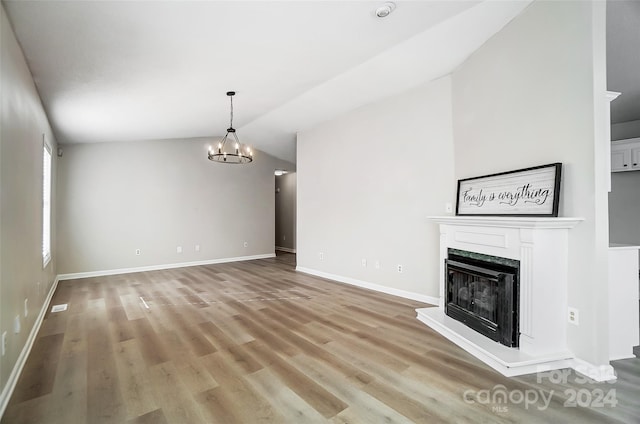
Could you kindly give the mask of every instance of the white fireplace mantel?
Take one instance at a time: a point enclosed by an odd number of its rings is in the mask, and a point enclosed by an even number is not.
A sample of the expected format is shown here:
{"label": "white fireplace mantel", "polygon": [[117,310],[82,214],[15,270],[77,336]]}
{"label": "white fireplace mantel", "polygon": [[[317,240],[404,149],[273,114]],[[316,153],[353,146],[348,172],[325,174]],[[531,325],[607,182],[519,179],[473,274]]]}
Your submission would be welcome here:
{"label": "white fireplace mantel", "polygon": [[[437,308],[417,309],[418,319],[508,377],[544,370],[568,367],[573,355],[567,347],[566,327],[568,274],[568,231],[580,223],[584,218],[495,217],[475,216],[434,216],[428,218],[440,225],[440,283],[439,304]],[[508,348],[477,333],[444,313],[445,291],[445,261],[449,248],[458,249],[512,259],[520,261],[519,302],[519,348]]]}
{"label": "white fireplace mantel", "polygon": [[485,216],[431,216],[427,218],[439,224],[452,225],[471,226],[510,228],[520,228],[524,229],[528,228],[543,229],[569,229],[574,227],[584,220],[584,218],[564,217],[555,218],[551,217],[507,217]]}

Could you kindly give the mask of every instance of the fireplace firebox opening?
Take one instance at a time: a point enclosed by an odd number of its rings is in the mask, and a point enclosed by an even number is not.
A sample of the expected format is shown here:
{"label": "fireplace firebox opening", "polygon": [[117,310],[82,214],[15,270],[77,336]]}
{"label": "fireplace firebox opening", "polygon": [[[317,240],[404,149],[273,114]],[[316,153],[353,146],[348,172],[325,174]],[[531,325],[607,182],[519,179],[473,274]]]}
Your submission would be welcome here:
{"label": "fireplace firebox opening", "polygon": [[447,258],[445,262],[446,294],[445,311],[447,315],[463,323],[487,337],[508,347],[519,347],[519,331],[518,320],[519,278],[520,262],[516,260],[449,248]]}

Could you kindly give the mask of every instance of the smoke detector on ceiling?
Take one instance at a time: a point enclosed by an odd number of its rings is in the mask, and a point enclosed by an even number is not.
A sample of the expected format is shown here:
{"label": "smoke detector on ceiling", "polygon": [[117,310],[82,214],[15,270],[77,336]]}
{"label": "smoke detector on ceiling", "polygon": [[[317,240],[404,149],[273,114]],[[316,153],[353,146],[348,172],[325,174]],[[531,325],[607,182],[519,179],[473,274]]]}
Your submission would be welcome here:
{"label": "smoke detector on ceiling", "polygon": [[395,3],[391,2],[386,2],[381,6],[376,9],[375,13],[377,17],[382,18],[386,17],[387,16],[394,10],[396,6]]}

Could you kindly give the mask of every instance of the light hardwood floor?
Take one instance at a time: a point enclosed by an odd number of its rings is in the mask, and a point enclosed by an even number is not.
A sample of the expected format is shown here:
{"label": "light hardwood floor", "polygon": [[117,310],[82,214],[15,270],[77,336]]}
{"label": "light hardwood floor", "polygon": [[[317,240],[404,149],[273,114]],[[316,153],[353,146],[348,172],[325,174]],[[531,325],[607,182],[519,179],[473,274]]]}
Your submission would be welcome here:
{"label": "light hardwood floor", "polygon": [[[295,255],[279,254],[277,258],[262,260],[74,280],[60,282],[51,305],[69,303],[67,312],[47,313],[30,356],[1,423],[356,423],[519,422],[564,423],[640,422],[640,359],[614,362],[619,378],[616,383],[584,383],[574,372],[505,378],[416,320],[414,309],[427,305],[294,272]],[[508,396],[501,404],[500,391]]]}

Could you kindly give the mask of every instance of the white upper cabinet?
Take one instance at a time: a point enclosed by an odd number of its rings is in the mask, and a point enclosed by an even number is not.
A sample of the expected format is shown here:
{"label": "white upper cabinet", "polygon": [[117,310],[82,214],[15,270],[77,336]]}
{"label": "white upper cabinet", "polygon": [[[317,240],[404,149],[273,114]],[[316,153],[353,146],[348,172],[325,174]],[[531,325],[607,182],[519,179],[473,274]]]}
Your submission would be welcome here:
{"label": "white upper cabinet", "polygon": [[638,138],[614,141],[611,145],[611,172],[618,172],[640,170],[640,137]]}

